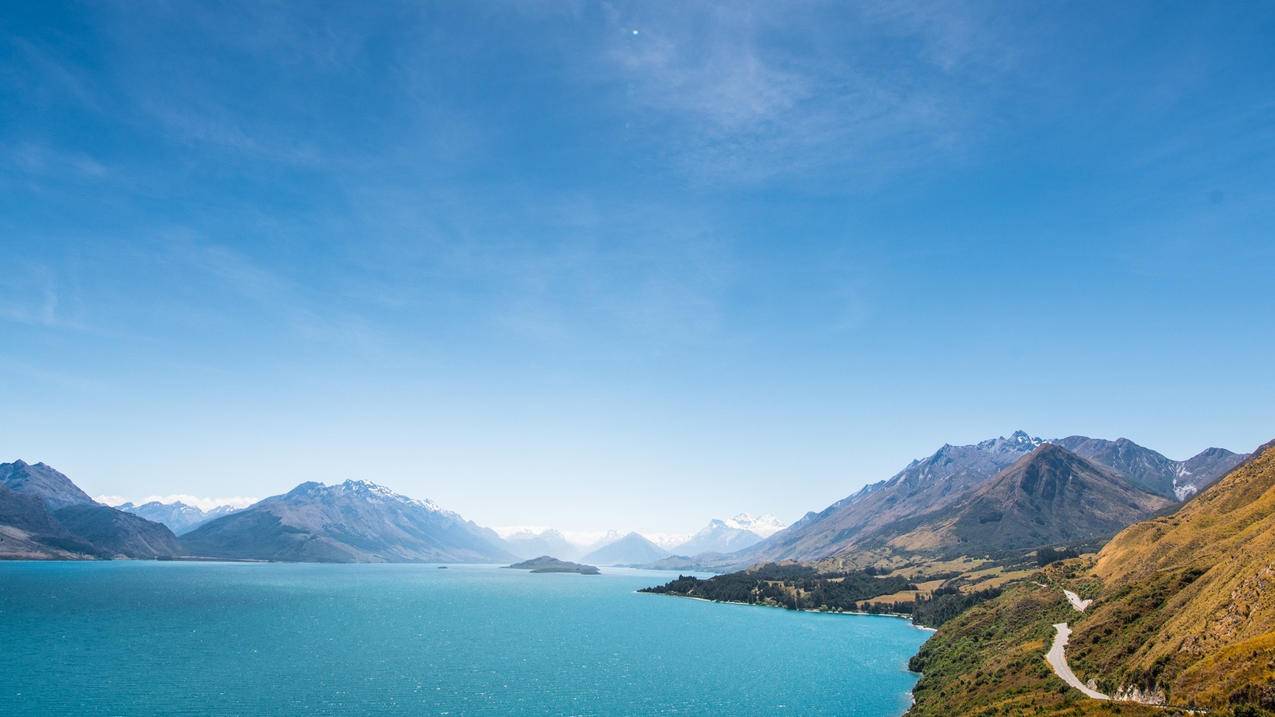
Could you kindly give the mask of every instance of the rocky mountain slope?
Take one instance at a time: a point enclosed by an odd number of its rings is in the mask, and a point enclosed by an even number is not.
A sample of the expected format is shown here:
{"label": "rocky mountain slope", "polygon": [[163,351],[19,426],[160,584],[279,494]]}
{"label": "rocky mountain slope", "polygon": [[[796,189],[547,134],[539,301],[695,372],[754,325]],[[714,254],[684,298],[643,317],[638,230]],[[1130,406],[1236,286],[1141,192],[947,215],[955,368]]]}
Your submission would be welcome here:
{"label": "rocky mountain slope", "polygon": [[73,559],[118,557],[137,558],[175,557],[181,551],[174,534],[163,525],[96,503],[65,475],[42,463],[30,464],[19,460],[12,463],[0,464],[0,540],[0,558]]}
{"label": "rocky mountain slope", "polygon": [[428,501],[407,498],[377,484],[353,480],[329,486],[314,482],[303,483],[286,494],[270,497],[234,514],[212,520],[181,537],[186,553],[193,556],[312,562],[509,562],[515,558],[493,531],[481,527]]}
{"label": "rocky mountain slope", "polygon": [[70,505],[95,504],[95,502],[66,476],[42,462],[30,464],[20,459],[10,463],[0,464],[0,482],[15,493],[37,497],[51,510],[56,510]]}
{"label": "rocky mountain slope", "polygon": [[[927,458],[916,460],[888,480],[873,484],[817,513],[809,513],[794,524],[751,547],[732,553],[719,561],[724,566],[739,566],[774,560],[814,560],[845,554],[856,546],[867,544],[883,545],[946,512],[954,510],[1001,471],[1048,442],[1019,430],[1008,436],[960,446],[945,445]],[[1243,457],[1222,449],[1209,449],[1186,461],[1176,462],[1125,439],[1111,441],[1076,436],[1050,441],[1114,473],[1132,488],[1170,499],[1189,494],[1198,486],[1206,485]]]}
{"label": "rocky mountain slope", "polygon": [[1166,497],[1182,500],[1206,487],[1240,463],[1247,456],[1219,448],[1210,448],[1184,461],[1174,461],[1153,450],[1141,446],[1125,438],[1120,438],[1113,441],[1079,436],[1070,436],[1052,442],[1113,470],[1125,477],[1135,486],[1145,491]]}
{"label": "rocky mountain slope", "polygon": [[1111,535],[1134,521],[1171,506],[1172,500],[1138,489],[1114,472],[1058,446],[1046,443],[1017,461],[980,488],[947,519],[921,527],[917,532],[937,537],[941,544],[959,551],[992,552],[1082,541]]}
{"label": "rocky mountain slope", "polygon": [[123,511],[97,504],[80,504],[65,507],[52,512],[57,521],[73,535],[84,540],[108,554],[135,558],[174,557],[180,555],[182,550],[177,538],[166,526]]}

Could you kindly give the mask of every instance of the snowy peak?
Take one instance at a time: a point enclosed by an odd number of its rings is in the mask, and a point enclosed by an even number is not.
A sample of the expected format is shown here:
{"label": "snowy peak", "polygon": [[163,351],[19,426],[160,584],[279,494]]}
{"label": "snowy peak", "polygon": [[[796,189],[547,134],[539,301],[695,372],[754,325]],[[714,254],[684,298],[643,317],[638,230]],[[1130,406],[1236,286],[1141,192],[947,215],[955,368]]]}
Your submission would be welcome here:
{"label": "snowy peak", "polygon": [[190,555],[213,557],[340,562],[502,562],[514,557],[494,531],[487,530],[429,501],[410,498],[378,484],[360,480],[348,480],[338,484],[304,483],[283,495],[268,498],[240,512],[207,522],[182,537]]}
{"label": "snowy peak", "polygon": [[416,499],[400,494],[385,486],[366,480],[349,479],[341,483],[329,485],[312,481],[300,484],[283,496],[284,499],[321,500],[357,499],[375,502],[394,502],[413,505],[433,512],[454,515],[430,499]]}
{"label": "snowy peak", "polygon": [[1025,453],[1030,452],[1045,442],[1042,438],[1030,435],[1023,430],[1016,430],[1007,437],[999,437],[982,441],[976,445],[980,449],[996,453]]}
{"label": "snowy peak", "polygon": [[689,539],[670,548],[676,555],[693,556],[708,553],[729,553],[748,548],[785,527],[773,516],[767,515],[755,517],[747,513],[741,513],[726,519],[712,518],[708,524]]}
{"label": "snowy peak", "polygon": [[769,536],[787,527],[774,516],[769,514],[754,516],[748,513],[740,513],[732,517],[724,520],[715,519],[710,522],[710,526],[714,523],[720,523],[727,527],[739,530],[748,530],[764,538]]}
{"label": "snowy peak", "polygon": [[215,518],[237,512],[238,508],[227,505],[218,506],[206,511],[178,500],[167,503],[159,501],[150,501],[140,504],[127,502],[114,506],[119,510],[165,525],[177,535],[181,535]]}

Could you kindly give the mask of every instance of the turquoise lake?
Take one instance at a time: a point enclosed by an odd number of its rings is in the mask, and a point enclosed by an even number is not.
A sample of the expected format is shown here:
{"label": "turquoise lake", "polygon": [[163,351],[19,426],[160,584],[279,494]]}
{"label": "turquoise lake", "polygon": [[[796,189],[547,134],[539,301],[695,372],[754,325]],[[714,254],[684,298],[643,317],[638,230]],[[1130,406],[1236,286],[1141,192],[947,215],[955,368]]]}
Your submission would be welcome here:
{"label": "turquoise lake", "polygon": [[877,716],[899,715],[908,707],[915,678],[905,665],[928,635],[897,618],[814,614],[635,593],[637,588],[669,580],[670,574],[612,569],[599,576],[530,573],[483,566],[165,563],[161,562],[0,562],[0,715],[467,715],[815,714]]}

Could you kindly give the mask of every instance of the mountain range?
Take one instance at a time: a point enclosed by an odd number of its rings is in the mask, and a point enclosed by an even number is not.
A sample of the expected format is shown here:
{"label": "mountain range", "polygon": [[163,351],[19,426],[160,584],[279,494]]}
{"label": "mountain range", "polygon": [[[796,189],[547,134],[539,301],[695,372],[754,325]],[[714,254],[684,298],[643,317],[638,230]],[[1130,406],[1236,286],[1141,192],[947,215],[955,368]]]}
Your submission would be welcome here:
{"label": "mountain range", "polygon": [[[638,533],[644,541],[653,545],[665,556],[674,555],[688,556],[706,553],[727,553],[737,551],[752,545],[782,529],[784,525],[771,515],[754,516],[748,513],[740,513],[727,519],[712,518],[704,528],[690,535]],[[593,537],[587,542],[569,539],[563,532],[550,528],[505,528],[502,536],[508,548],[518,556],[528,558],[547,555],[574,560],[593,553],[627,538],[629,534],[616,531]],[[632,541],[637,547],[634,551],[618,547],[613,552],[623,552],[630,557],[642,554],[653,554],[648,546]],[[629,564],[635,561],[627,561],[621,564]]]}
{"label": "mountain range", "polygon": [[331,561],[499,562],[544,555],[605,565],[661,564],[727,568],[780,560],[833,560],[864,565],[917,553],[935,556],[998,552],[1107,537],[1129,523],[1173,507],[1176,502],[1205,488],[1245,457],[1216,447],[1179,462],[1123,438],[1114,441],[1077,436],[1047,441],[1018,430],[1010,435],[963,446],[945,445],[926,458],[915,460],[890,479],[875,483],[783,529],[772,517],[743,515],[714,520],[687,540],[658,544],[638,533],[610,535],[590,546],[580,546],[554,530],[522,530],[502,537],[430,502],[408,498],[373,483],[352,481],[330,486],[310,482],[241,510],[225,508],[207,513],[186,504],[123,504],[120,510],[96,503],[65,476],[45,464],[0,463],[0,555],[39,557],[178,557]]}
{"label": "mountain range", "polygon": [[554,529],[521,529],[503,536],[506,547],[519,558],[528,559],[543,556],[553,556],[563,560],[573,560],[581,556],[585,551],[581,546],[571,542],[560,532]]}
{"label": "mountain range", "polygon": [[317,562],[509,562],[517,557],[505,547],[498,535],[428,501],[408,498],[377,484],[359,480],[348,480],[338,485],[304,482],[288,493],[267,498],[245,509],[207,522],[181,538],[189,555],[202,557]]}
{"label": "mountain range", "polygon": [[[713,559],[720,566],[739,566],[785,559],[814,560],[836,556],[868,563],[885,555],[915,551],[989,550],[1037,545],[1017,541],[1109,534],[1133,520],[1169,506],[1174,501],[1210,484],[1245,457],[1223,449],[1211,448],[1185,461],[1174,461],[1125,439],[1113,441],[1075,436],[1050,442],[1018,430],[1011,435],[962,446],[944,445],[927,458],[915,460],[890,479],[872,484],[816,513],[809,513],[794,524],[751,547]],[[1039,486],[1040,491],[1064,489],[1063,495],[1031,494],[1036,485],[1013,488],[1015,477],[1002,478],[997,488],[989,487],[1002,472],[1047,445],[1066,452],[1069,458],[1052,449],[1039,456],[1060,460],[1076,483],[1049,480]],[[1057,517],[1070,523],[1067,529],[1029,531],[1024,521],[1048,519],[1041,511],[1063,510]],[[1009,511],[1013,539],[996,538],[992,517],[1005,508]],[[1103,499],[1090,512],[1083,502],[1092,497]],[[1043,463],[1032,470],[1051,476],[1053,470]],[[997,501],[1013,501],[996,507]]]}
{"label": "mountain range", "polygon": [[154,522],[162,523],[179,536],[190,531],[206,522],[238,511],[240,508],[227,505],[218,506],[206,511],[179,501],[168,503],[152,501],[140,505],[128,502],[113,506],[117,509],[140,516]]}

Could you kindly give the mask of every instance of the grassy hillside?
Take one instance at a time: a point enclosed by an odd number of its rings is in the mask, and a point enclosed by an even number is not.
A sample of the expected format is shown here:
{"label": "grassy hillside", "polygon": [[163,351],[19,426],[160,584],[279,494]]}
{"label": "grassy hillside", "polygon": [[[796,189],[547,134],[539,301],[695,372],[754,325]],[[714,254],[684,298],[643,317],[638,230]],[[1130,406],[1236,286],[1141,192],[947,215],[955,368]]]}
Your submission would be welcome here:
{"label": "grassy hillside", "polygon": [[[1069,622],[1074,630],[1067,652],[1069,664],[1082,681],[1094,680],[1100,690],[1111,695],[1131,687],[1160,696],[1170,704],[1205,708],[1213,715],[1275,715],[1275,449],[1260,452],[1174,514],[1138,523],[1119,533],[1097,556],[1074,559],[1050,566],[992,600],[972,608],[946,623],[912,662],[924,674],[916,689],[915,715],[978,714],[1171,714],[1179,710],[1150,708],[1126,702],[1102,702],[1085,698],[1055,677],[1043,660],[1055,622]],[[1076,613],[1063,601],[1063,587],[1095,600],[1086,613]]]}
{"label": "grassy hillside", "polygon": [[1073,668],[1097,677],[1099,682],[1112,689],[1129,684],[1163,691],[1172,703],[1217,707],[1248,701],[1275,712],[1275,450],[1267,448],[1172,515],[1139,523],[1122,532],[1101,552],[1093,574],[1105,585],[1099,600],[1076,634]]}
{"label": "grassy hillside", "polygon": [[970,608],[944,625],[910,662],[910,668],[923,674],[913,691],[916,703],[909,715],[928,717],[991,715],[1165,715],[1164,711],[1137,705],[1113,705],[1091,700],[1061,682],[1043,660],[1053,636],[1052,624],[1074,619],[1075,613],[1067,604],[1058,585],[1073,583],[1075,572],[1084,566],[1079,560],[1064,564],[1050,566],[1029,581],[1010,586],[999,598]]}

